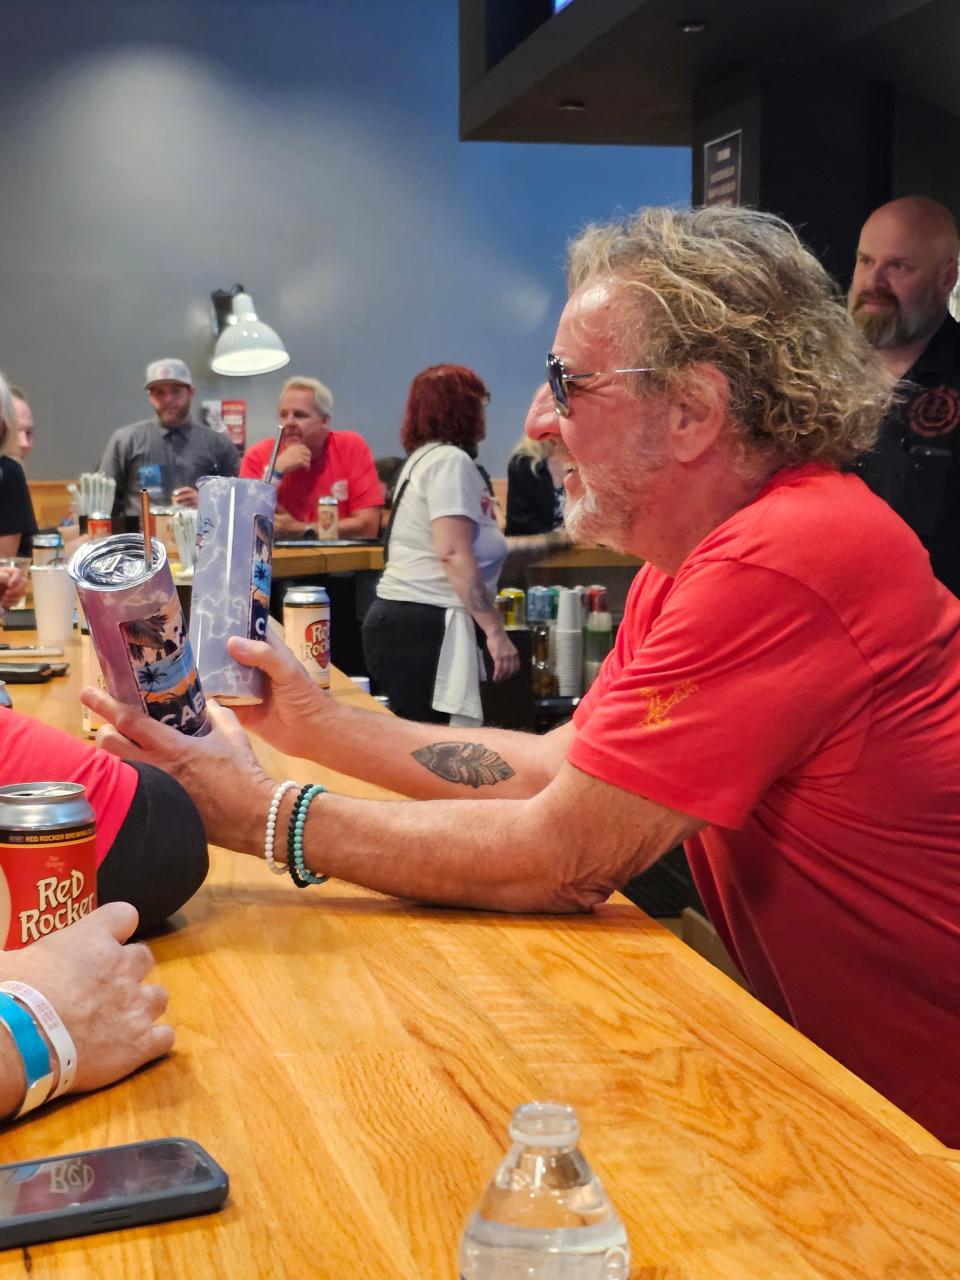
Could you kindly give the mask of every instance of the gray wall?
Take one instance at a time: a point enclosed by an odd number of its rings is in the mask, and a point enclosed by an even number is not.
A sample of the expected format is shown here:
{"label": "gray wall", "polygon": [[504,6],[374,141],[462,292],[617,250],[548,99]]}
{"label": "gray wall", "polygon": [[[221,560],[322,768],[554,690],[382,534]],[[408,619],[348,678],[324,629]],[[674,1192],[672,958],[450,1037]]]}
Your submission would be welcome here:
{"label": "gray wall", "polygon": [[[271,433],[276,392],[287,372],[314,373],[332,385],[338,425],[364,431],[375,454],[398,452],[397,432],[410,377],[439,360],[467,363],[487,381],[493,394],[483,461],[501,475],[543,365],[563,296],[562,260],[565,238],[582,222],[646,203],[687,202],[690,153],[684,150],[467,144],[457,141],[456,5],[443,0],[0,0],[0,367],[30,390],[39,435],[27,472],[34,478],[65,478],[95,465],[110,429],[147,414],[141,367],[160,355],[181,355],[193,366],[199,396],[247,398],[251,441]],[[220,379],[208,370],[212,347],[210,291],[240,281],[251,290],[260,314],[284,336],[293,359],[287,371],[251,379]]]}

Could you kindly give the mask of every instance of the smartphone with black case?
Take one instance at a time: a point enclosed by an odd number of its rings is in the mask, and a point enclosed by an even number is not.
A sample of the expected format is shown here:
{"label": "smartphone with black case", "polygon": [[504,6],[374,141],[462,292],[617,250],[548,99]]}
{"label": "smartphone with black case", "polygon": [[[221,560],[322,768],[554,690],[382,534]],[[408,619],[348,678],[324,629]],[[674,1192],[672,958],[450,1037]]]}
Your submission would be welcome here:
{"label": "smartphone with black case", "polygon": [[0,1250],[210,1212],[222,1207],[228,1193],[228,1175],[200,1145],[186,1138],[158,1139],[40,1159],[0,1165]]}
{"label": "smartphone with black case", "polygon": [[54,674],[52,666],[46,662],[24,663],[0,663],[0,676],[6,684],[25,683],[43,683],[49,681]]}

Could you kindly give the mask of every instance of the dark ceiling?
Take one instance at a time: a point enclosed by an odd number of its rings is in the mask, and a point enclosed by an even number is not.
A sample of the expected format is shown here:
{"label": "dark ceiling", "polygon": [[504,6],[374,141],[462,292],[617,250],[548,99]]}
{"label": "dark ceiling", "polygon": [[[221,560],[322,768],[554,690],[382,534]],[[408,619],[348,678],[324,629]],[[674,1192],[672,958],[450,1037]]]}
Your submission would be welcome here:
{"label": "dark ceiling", "polygon": [[[781,60],[826,59],[890,84],[960,115],[960,0],[574,0],[565,10],[546,21],[498,63],[461,86],[461,137],[476,140],[674,145],[690,145],[692,138],[693,92],[750,64]],[[485,0],[461,0],[461,41],[476,33]],[[461,68],[480,65],[476,56],[461,48]],[[694,22],[706,25],[700,34],[684,34],[681,25]],[[815,74],[812,70],[810,92],[816,94]]]}

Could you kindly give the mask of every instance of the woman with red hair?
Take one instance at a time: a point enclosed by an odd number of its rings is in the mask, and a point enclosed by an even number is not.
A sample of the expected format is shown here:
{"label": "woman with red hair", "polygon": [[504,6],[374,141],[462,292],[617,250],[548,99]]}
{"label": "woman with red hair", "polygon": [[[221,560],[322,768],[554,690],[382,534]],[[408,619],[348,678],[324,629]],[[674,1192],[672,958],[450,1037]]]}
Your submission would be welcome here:
{"label": "woman with red hair", "polygon": [[378,597],[363,623],[363,648],[368,671],[388,696],[392,711],[403,717],[433,723],[482,724],[479,688],[483,659],[478,644],[485,644],[494,681],[505,679],[516,671],[520,662],[495,605],[497,582],[508,545],[498,526],[489,482],[475,461],[478,442],[484,438],[487,389],[475,372],[458,365],[435,365],[418,374],[411,385],[400,438],[408,457],[397,479],[391,519],[385,537],[386,567],[377,588]]}

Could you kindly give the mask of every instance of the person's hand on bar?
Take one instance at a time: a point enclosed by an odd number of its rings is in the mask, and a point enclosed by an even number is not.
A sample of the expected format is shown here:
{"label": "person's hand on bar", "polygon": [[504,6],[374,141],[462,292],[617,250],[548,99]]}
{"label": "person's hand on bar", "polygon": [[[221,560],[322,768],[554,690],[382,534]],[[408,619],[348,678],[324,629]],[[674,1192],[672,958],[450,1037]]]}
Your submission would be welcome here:
{"label": "person's hand on bar", "polygon": [[0,570],[0,607],[5,608],[10,607],[25,594],[28,584],[27,576],[18,568],[14,565],[1,565]]}
{"label": "person's hand on bar", "polygon": [[[0,980],[25,982],[46,997],[68,1030],[77,1051],[77,1073],[69,1093],[86,1092],[112,1083],[173,1049],[174,1027],[156,1022],[167,1009],[168,996],[164,987],[143,982],[155,963],[149,949],[141,943],[125,943],[137,927],[138,913],[130,903],[112,901],[67,928],[53,932],[25,949],[6,952],[0,958]],[[7,1087],[6,1073],[0,1070],[1,1106],[9,1113],[22,1102],[22,1067],[19,1099]]]}
{"label": "person's hand on bar", "polygon": [[210,701],[207,706],[211,730],[202,736],[189,736],[151,718],[139,708],[120,703],[105,692],[88,686],[81,691],[80,700],[108,723],[97,734],[97,745],[124,759],[153,765],[177,779],[195,802],[208,842],[242,852],[262,854],[263,836],[262,822],[275,786],[258,762],[248,739],[233,712]]}
{"label": "person's hand on bar", "polygon": [[289,536],[298,536],[303,534],[311,527],[305,522],[297,520],[282,509],[278,507],[274,521],[274,528],[275,534],[281,534]]}

